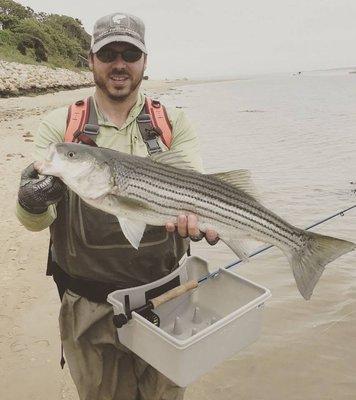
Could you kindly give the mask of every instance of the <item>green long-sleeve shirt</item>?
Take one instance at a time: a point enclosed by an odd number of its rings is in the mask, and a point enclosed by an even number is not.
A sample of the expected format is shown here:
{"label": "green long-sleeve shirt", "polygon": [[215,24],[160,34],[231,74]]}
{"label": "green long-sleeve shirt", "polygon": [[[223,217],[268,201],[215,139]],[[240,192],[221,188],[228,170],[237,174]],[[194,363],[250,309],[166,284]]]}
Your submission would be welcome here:
{"label": "green long-sleeve shirt", "polygon": [[[145,96],[140,92],[137,102],[131,110],[125,123],[119,128],[105,117],[96,106],[100,131],[96,141],[98,146],[109,148],[127,153],[141,156],[145,156],[148,154],[146,145],[142,139],[136,119],[144,104]],[[202,171],[202,164],[197,136],[192,126],[181,109],[169,109],[167,113],[173,129],[172,134],[173,138],[171,150],[178,150],[182,151],[190,162],[198,171]],[[47,147],[50,143],[63,142],[65,133],[68,108],[64,107],[53,111],[44,117],[35,136],[35,147],[34,158],[39,161],[45,157]],[[28,230],[35,231],[40,231],[50,226],[56,217],[56,205],[50,206],[47,211],[41,214],[31,214],[24,209],[17,203],[16,214],[19,220]],[[159,142],[163,149],[166,149],[163,143]]]}

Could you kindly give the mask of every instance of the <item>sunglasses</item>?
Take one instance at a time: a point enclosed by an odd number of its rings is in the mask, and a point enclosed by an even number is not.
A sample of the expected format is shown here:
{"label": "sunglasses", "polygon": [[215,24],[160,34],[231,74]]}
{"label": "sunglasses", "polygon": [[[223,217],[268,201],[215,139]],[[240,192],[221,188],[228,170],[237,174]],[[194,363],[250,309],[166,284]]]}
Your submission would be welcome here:
{"label": "sunglasses", "polygon": [[118,55],[120,55],[125,62],[133,63],[141,59],[142,55],[142,51],[138,49],[128,49],[121,52],[110,48],[107,48],[103,47],[96,53],[95,53],[97,57],[100,61],[104,63],[108,63],[112,62],[116,60]]}

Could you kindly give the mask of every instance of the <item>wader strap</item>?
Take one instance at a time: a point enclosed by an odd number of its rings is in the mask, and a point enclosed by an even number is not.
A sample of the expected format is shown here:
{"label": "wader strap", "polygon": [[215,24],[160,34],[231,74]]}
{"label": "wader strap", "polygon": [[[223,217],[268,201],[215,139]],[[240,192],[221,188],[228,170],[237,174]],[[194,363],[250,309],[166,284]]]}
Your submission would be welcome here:
{"label": "wader strap", "polygon": [[98,118],[95,107],[93,97],[91,96],[83,100],[80,100],[70,106],[68,111],[67,122],[67,126],[65,136],[65,142],[73,142],[86,144],[92,146],[97,146],[95,141],[100,129],[98,122]]}
{"label": "wader strap", "polygon": [[52,239],[50,239],[48,255],[47,264],[46,275],[48,276],[52,276],[57,286],[60,299],[62,301],[63,296],[66,288],[63,284],[63,283],[55,274],[58,267],[57,263],[55,262],[53,258],[52,247]]}
{"label": "wader strap", "polygon": [[[47,266],[46,275],[48,276],[52,276],[56,284],[58,292],[61,301],[62,303],[63,296],[66,289],[62,282],[61,281],[56,275],[55,277],[55,272],[56,268],[58,268],[57,264],[53,261],[52,252],[52,240],[50,239],[48,255]],[[63,344],[61,340],[61,348],[60,355],[61,353],[60,361],[60,365],[63,370],[65,363]]]}
{"label": "wader strap", "polygon": [[73,142],[73,137],[75,133],[82,130],[88,118],[89,110],[88,103],[88,99],[83,99],[85,100],[80,100],[73,104],[69,106],[68,110],[67,119],[67,125],[64,140],[66,142]]}
{"label": "wader strap", "polygon": [[[154,154],[162,151],[158,139],[159,136],[163,143],[170,149],[172,141],[172,127],[165,108],[159,101],[146,97],[144,106],[137,118],[139,129],[143,139],[147,147],[149,155]],[[65,136],[65,142],[73,142],[86,144],[92,146],[97,146],[95,141],[100,129],[98,121],[98,116],[96,111],[93,97],[91,96],[83,100],[80,100],[70,106],[68,111],[67,122],[67,126]]]}
{"label": "wader strap", "polygon": [[146,97],[145,104],[137,118],[137,121],[141,135],[147,147],[149,155],[162,152],[158,139],[160,137],[163,143],[169,148],[170,148],[172,140],[172,129],[165,108],[157,101]]}
{"label": "wader strap", "polygon": [[152,119],[152,123],[154,128],[160,136],[163,143],[170,149],[172,142],[172,126],[170,122],[167,114],[166,109],[159,101],[146,97],[145,100],[145,109],[146,113],[150,115]]}
{"label": "wader strap", "polygon": [[143,108],[140,113],[136,120],[137,121],[142,138],[146,145],[149,155],[157,153],[162,152],[161,148],[158,141],[159,133],[154,129],[152,124],[150,115],[145,113],[145,108]]}

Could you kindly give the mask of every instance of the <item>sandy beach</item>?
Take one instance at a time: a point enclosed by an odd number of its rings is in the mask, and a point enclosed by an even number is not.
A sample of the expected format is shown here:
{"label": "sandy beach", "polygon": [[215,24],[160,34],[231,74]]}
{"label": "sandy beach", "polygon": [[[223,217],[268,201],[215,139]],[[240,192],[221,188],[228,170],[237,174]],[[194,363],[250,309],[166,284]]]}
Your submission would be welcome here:
{"label": "sandy beach", "polygon": [[[163,102],[183,106],[198,124],[198,133],[204,136],[202,149],[208,172],[247,167],[253,171],[265,204],[296,225],[305,226],[355,202],[355,195],[350,193],[349,180],[355,180],[354,135],[355,117],[351,105],[356,103],[348,78],[307,78],[303,81],[289,78],[238,82],[237,89],[220,83],[179,87],[193,82],[182,81],[144,82],[144,90],[148,95],[161,97]],[[316,289],[312,300],[306,303],[298,293],[287,261],[280,251],[274,249],[239,268],[241,275],[271,289],[273,297],[266,305],[264,328],[260,339],[250,347],[223,363],[188,388],[185,400],[354,400],[356,396],[356,338],[355,253],[349,253],[327,268]],[[60,370],[60,345],[58,327],[59,298],[52,279],[45,276],[48,241],[48,231],[32,233],[24,229],[14,215],[20,172],[32,161],[33,138],[42,115],[55,108],[69,104],[92,93],[91,87],[30,97],[16,97],[0,100],[0,154],[2,199],[0,241],[1,245],[0,304],[0,399],[53,400],[78,400],[67,366]],[[356,242],[354,211],[314,230]],[[212,247],[203,243],[193,246],[193,254],[210,257],[213,269],[230,262],[235,256],[222,244]],[[219,120],[219,131],[224,133],[223,140],[217,140],[215,120]],[[333,103],[327,93],[334,93]],[[236,129],[239,133],[239,142],[235,138]]]}
{"label": "sandy beach", "polygon": [[[14,210],[21,170],[32,162],[33,138],[42,115],[55,108],[68,105],[93,93],[93,88],[83,88],[77,90],[65,91],[30,97],[16,97],[0,99],[0,163],[2,171],[0,184],[2,196],[0,241],[1,245],[0,306],[0,400],[8,400],[24,398],[28,400],[63,399],[78,399],[66,367],[62,373],[59,366],[60,352],[60,344],[57,323],[57,316],[59,308],[59,298],[52,279],[44,277],[48,245],[48,230],[34,234],[26,230],[17,220],[14,214]],[[173,92],[186,81],[170,81],[143,81],[143,90],[153,96]]]}

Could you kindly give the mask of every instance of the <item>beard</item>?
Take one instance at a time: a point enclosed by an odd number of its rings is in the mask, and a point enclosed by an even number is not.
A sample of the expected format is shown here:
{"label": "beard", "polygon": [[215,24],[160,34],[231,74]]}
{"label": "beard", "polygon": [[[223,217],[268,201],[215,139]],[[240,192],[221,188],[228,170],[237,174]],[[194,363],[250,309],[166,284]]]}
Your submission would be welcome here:
{"label": "beard", "polygon": [[[99,73],[93,68],[93,76],[96,86],[112,100],[118,102],[122,102],[129,98],[131,94],[135,92],[140,85],[143,79],[144,71],[143,67],[141,72],[136,74],[138,76],[134,77],[125,70],[115,68],[106,76]],[[124,85],[116,85],[110,78],[111,76],[122,77],[127,78]]]}

